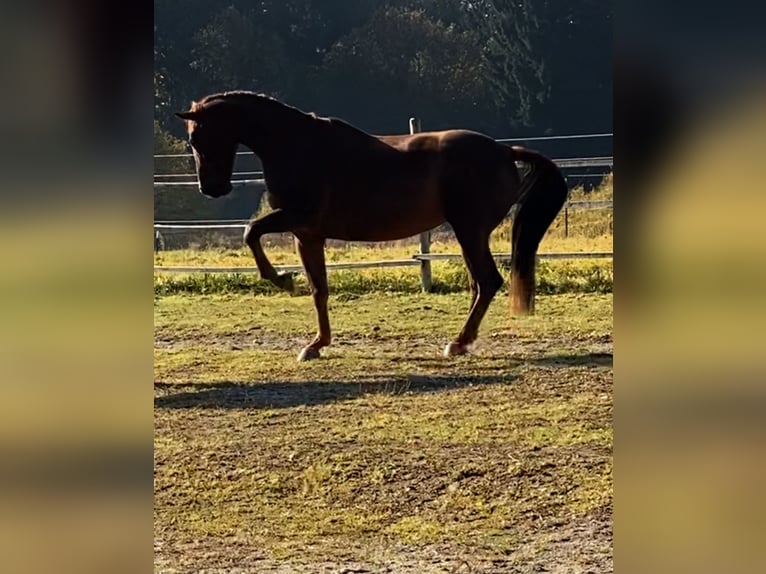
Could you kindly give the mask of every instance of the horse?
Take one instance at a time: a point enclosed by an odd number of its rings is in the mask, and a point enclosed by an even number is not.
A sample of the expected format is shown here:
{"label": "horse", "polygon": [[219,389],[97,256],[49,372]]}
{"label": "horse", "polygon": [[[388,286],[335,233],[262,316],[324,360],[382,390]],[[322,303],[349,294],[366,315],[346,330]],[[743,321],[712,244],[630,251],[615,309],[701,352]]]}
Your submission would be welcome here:
{"label": "horse", "polygon": [[[504,282],[489,247],[490,234],[517,204],[513,222],[509,307],[512,315],[534,314],[536,254],[540,241],[568,198],[568,186],[554,161],[525,147],[505,145],[484,134],[461,128],[401,135],[372,135],[336,117],[325,117],[299,109],[264,94],[247,91],[229,91],[208,95],[175,115],[184,120],[195,163],[200,193],[218,199],[232,191],[231,178],[238,144],[247,147],[261,159],[267,200],[273,211],[249,222],[243,234],[261,277],[286,290],[293,288],[290,275],[277,273],[262,248],[261,239],[266,234],[291,232],[312,293],[318,327],[316,337],[298,353],[299,362],[319,358],[321,349],[331,344],[331,329],[328,314],[328,285],[324,252],[326,239],[377,242],[408,238],[446,223],[452,227],[470,276],[471,308],[462,330],[443,348],[445,357],[469,353],[489,305]],[[528,173],[522,178],[515,162],[528,165]]]}

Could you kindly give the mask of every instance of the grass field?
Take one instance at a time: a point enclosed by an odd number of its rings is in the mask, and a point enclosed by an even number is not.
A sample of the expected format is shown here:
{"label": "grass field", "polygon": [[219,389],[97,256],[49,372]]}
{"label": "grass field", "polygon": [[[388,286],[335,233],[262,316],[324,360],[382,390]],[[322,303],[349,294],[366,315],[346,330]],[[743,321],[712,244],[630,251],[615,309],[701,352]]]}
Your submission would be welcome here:
{"label": "grass field", "polygon": [[[298,364],[296,355],[315,333],[315,315],[304,278],[297,276],[294,294],[280,292],[255,274],[155,275],[155,572],[310,572],[464,573],[537,572],[612,572],[612,260],[541,261],[538,267],[537,314],[532,317],[510,319],[504,287],[486,316],[473,354],[446,360],[440,352],[461,328],[469,309],[468,278],[462,261],[433,263],[434,293],[421,295],[418,267],[330,272],[330,315],[335,340],[318,361]],[[539,252],[612,251],[612,211],[604,210],[570,212],[566,235],[563,214],[554,222]],[[197,265],[253,268],[252,255],[235,240],[231,246],[156,252],[155,265]],[[329,262],[410,258],[418,249],[417,238],[385,244],[329,243],[326,251]],[[298,263],[290,235],[264,237],[265,250],[276,265]],[[459,253],[459,247],[449,233],[434,234],[432,253]],[[507,221],[492,234],[492,251],[508,252],[510,227]],[[593,194],[572,193],[572,199],[611,199],[611,179]]]}
{"label": "grass field", "polygon": [[612,298],[610,293],[568,293],[538,297],[536,316],[510,320],[504,294],[491,305],[472,356],[444,359],[439,353],[465,320],[469,300],[467,292],[435,294],[377,291],[331,295],[330,310],[335,340],[318,361],[299,364],[294,357],[315,331],[311,298],[284,294],[161,294],[155,301],[155,562],[156,572],[454,572],[611,572],[612,428]]}
{"label": "grass field", "polygon": [[[248,247],[235,248],[179,249],[154,253],[154,263],[158,266],[200,266],[242,268],[243,273],[191,274],[155,274],[155,294],[189,293],[196,294],[242,292],[276,293],[277,289],[267,281],[262,281],[257,273],[246,273],[255,269],[252,253]],[[539,293],[591,292],[611,292],[613,280],[613,266],[611,258],[595,259],[540,261],[537,278]],[[415,293],[421,290],[419,267],[329,270],[331,292],[360,294],[377,291]],[[413,254],[418,252],[417,237],[409,240],[382,245],[378,243],[332,243],[325,248],[327,262],[368,262],[390,260],[411,260]],[[539,253],[583,252],[612,252],[614,238],[607,228],[611,223],[604,214],[586,213],[592,219],[590,236],[565,237],[557,235],[557,229],[551,230],[540,246]],[[431,263],[434,288],[437,292],[459,292],[468,288],[469,280],[463,260],[459,258],[451,261],[435,261]],[[292,243],[292,236],[265,237],[263,243],[269,258],[276,265],[299,265],[300,261]],[[449,232],[432,242],[430,252],[460,254],[460,247]],[[506,223],[493,234],[493,253],[509,253],[508,239],[509,227]],[[308,293],[306,280],[301,274],[296,279],[296,293]]]}
{"label": "grass field", "polygon": [[[243,244],[240,230],[232,230],[225,239],[197,230],[189,247],[159,251],[154,256],[155,266],[202,266],[242,268],[243,274],[155,274],[155,293],[159,295],[182,293],[198,294],[242,292],[276,293],[275,289],[267,282],[259,281],[258,274],[243,273],[254,270],[253,254]],[[540,253],[582,252],[611,252],[613,248],[613,214],[611,208],[570,211],[566,232],[564,214],[559,214],[538,248]],[[593,292],[610,292],[612,283],[612,259],[593,260],[542,261],[538,275],[538,287],[541,293]],[[329,272],[332,292],[360,294],[372,291],[403,292],[413,293],[420,290],[419,268],[413,267]],[[412,237],[401,241],[376,243],[328,241],[325,251],[327,263],[393,260],[410,260],[419,250],[418,237]],[[456,292],[468,288],[468,277],[461,258],[453,261],[432,263],[435,291],[440,292]],[[271,261],[276,265],[296,265],[300,263],[290,234],[267,235],[261,240]],[[433,232],[430,252],[460,254],[460,249],[451,230]],[[494,253],[508,253],[510,249],[511,219],[502,222],[491,236],[491,248]],[[586,194],[582,189],[571,190],[570,197],[572,201],[612,199],[612,178],[608,177],[601,187]],[[297,278],[297,292],[306,293],[306,285],[302,277]]]}

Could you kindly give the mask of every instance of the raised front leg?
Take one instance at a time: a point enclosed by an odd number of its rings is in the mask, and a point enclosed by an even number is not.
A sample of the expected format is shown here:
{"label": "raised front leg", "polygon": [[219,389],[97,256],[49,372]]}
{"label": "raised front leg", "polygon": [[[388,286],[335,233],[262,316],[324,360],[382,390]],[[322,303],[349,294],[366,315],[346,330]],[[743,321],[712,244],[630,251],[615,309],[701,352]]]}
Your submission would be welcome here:
{"label": "raised front leg", "polygon": [[281,289],[291,291],[293,286],[292,279],[292,274],[279,274],[268,259],[260,242],[261,237],[266,234],[293,231],[298,223],[294,214],[278,209],[258,219],[251,221],[245,230],[244,239],[252,252],[261,277],[268,280]]}
{"label": "raised front leg", "polygon": [[303,361],[320,358],[320,349],[330,344],[331,340],[331,332],[328,314],[328,302],[329,292],[326,271],[324,248],[324,239],[311,237],[300,236],[295,238],[296,246],[306,273],[311,289],[317,316],[318,329],[317,334],[311,343],[300,352],[298,360]]}

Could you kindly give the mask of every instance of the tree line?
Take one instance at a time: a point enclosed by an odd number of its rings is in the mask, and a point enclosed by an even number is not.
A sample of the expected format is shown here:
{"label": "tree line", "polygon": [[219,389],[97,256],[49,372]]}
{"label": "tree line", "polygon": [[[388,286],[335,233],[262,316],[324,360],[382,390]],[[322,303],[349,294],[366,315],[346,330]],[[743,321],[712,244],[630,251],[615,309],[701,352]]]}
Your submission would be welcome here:
{"label": "tree line", "polygon": [[420,116],[424,129],[470,128],[498,137],[612,131],[612,53],[613,3],[598,0],[155,0],[155,150],[166,153],[183,134],[183,127],[172,112],[188,108],[190,101],[214,92],[236,89],[264,92],[309,112],[340,117],[371,133],[400,133],[406,131],[409,116]]}

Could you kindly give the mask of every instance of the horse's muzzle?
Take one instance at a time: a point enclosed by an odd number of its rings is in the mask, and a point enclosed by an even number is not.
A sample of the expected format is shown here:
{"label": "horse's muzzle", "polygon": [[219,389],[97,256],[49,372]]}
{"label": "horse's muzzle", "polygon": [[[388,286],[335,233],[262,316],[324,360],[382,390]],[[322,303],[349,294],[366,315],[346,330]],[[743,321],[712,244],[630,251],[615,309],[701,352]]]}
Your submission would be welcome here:
{"label": "horse's muzzle", "polygon": [[204,195],[213,198],[217,198],[225,195],[231,192],[232,186],[230,182],[226,182],[225,184],[217,185],[199,185],[199,191]]}

